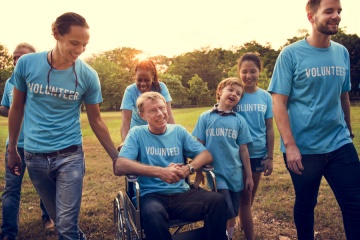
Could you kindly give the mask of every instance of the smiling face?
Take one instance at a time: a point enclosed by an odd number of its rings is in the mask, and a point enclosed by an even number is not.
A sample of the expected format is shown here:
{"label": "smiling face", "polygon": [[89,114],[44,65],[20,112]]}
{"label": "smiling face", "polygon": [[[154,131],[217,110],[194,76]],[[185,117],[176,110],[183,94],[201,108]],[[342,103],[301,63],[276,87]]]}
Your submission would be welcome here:
{"label": "smiling face", "polygon": [[243,90],[241,86],[236,84],[231,84],[233,85],[228,85],[221,89],[218,94],[220,98],[218,109],[222,111],[230,111],[240,100],[242,93]]}
{"label": "smiling face", "polygon": [[325,35],[332,35],[337,33],[338,31],[338,27],[341,20],[341,16],[340,16],[342,9],[341,4],[339,0],[322,0],[316,12],[314,13],[309,12],[309,18],[315,30]]}
{"label": "smiling face", "polygon": [[136,73],[135,76],[135,82],[137,87],[141,93],[147,92],[151,91],[152,87],[153,80],[153,76],[151,72],[151,71],[139,69]]}
{"label": "smiling face", "polygon": [[142,108],[140,111],[140,115],[147,123],[148,121],[149,129],[152,133],[158,134],[163,134],[166,130],[166,125],[169,118],[167,111],[166,104],[164,100],[162,99],[146,99],[143,104]]}
{"label": "smiling face", "polygon": [[245,91],[247,90],[251,91],[255,91],[257,87],[257,83],[259,78],[259,69],[257,65],[252,61],[248,60],[242,62],[240,67],[239,70],[239,75],[244,85]]}
{"label": "smiling face", "polygon": [[68,33],[61,35],[57,32],[58,33],[54,33],[54,36],[57,41],[57,49],[59,50],[59,54],[62,60],[71,63],[71,64],[75,62],[80,55],[86,50],[86,45],[88,44],[90,36],[89,33],[89,29],[85,27],[80,26],[76,26],[72,25],[74,26],[70,26],[70,30]]}

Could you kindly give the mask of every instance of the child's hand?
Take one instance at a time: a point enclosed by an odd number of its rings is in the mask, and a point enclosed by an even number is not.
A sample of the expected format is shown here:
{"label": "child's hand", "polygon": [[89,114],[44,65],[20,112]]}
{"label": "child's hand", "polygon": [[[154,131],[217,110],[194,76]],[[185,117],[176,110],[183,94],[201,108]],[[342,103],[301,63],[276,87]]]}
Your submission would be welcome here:
{"label": "child's hand", "polygon": [[251,175],[251,177],[247,177],[246,180],[245,185],[245,189],[249,191],[253,191],[254,183],[252,177]]}
{"label": "child's hand", "polygon": [[273,170],[273,160],[268,158],[268,159],[265,160],[264,165],[264,176],[268,176],[271,175],[271,174]]}

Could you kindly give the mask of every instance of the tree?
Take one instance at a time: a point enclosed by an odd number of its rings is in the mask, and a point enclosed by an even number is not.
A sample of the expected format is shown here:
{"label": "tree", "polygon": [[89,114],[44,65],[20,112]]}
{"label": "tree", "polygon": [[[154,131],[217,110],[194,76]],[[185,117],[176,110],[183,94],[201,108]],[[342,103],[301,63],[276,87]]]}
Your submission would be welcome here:
{"label": "tree", "polygon": [[189,101],[187,97],[187,89],[182,85],[181,81],[182,77],[178,75],[164,74],[160,73],[159,76],[160,80],[165,83],[168,89],[172,99],[172,105],[175,106],[183,106],[189,104]]}
{"label": "tree", "polygon": [[4,88],[6,80],[10,77],[13,70],[13,62],[12,58],[7,49],[4,45],[0,44],[0,97],[2,98]]}
{"label": "tree", "polygon": [[172,64],[168,67],[167,73],[174,75],[178,75],[182,76],[182,83],[185,87],[189,87],[188,82],[194,75],[197,75],[206,82],[208,83],[208,88],[212,90],[216,89],[218,83],[226,76],[228,71],[234,64],[229,58],[234,58],[231,51],[227,50],[217,49],[202,48],[202,49],[187,53],[177,56],[172,59]]}
{"label": "tree", "polygon": [[106,56],[102,55],[91,60],[91,65],[98,73],[101,85],[103,100],[101,107],[106,110],[119,110],[124,91],[127,85],[127,81],[123,80],[126,79],[131,78],[129,73],[113,62],[109,60]]}
{"label": "tree", "polygon": [[337,34],[335,34],[332,38],[332,40],[341,44],[345,46],[347,49],[349,53],[350,61],[350,69],[352,88],[350,94],[353,95],[359,96],[360,94],[360,42],[360,38],[355,34],[346,34],[345,29],[340,28]]}
{"label": "tree", "polygon": [[211,102],[212,97],[211,96],[209,88],[208,90],[207,82],[204,82],[197,74],[190,79],[188,83],[189,85],[188,95],[192,105],[203,106],[207,106],[211,105],[212,100]]}

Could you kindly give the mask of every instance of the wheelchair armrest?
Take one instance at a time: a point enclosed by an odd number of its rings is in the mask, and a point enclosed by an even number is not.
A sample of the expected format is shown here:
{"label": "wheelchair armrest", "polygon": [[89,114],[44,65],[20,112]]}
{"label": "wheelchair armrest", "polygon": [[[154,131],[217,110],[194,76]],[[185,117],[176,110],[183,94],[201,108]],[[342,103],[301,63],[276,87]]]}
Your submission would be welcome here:
{"label": "wheelchair armrest", "polygon": [[137,180],[137,175],[126,175],[127,181],[130,182],[136,182]]}
{"label": "wheelchair armrest", "polygon": [[214,168],[211,164],[207,164],[202,167],[202,171],[207,172],[213,171],[214,169]]}

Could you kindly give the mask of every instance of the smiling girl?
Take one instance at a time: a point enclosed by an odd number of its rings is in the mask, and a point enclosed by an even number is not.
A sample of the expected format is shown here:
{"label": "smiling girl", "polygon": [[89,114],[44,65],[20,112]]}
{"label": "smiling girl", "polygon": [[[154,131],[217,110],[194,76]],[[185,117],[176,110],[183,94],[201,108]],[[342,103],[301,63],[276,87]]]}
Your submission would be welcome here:
{"label": "smiling girl", "polygon": [[125,139],[131,127],[142,125],[146,125],[148,123],[141,118],[136,108],[136,101],[141,94],[147,92],[153,91],[158,92],[165,98],[166,102],[166,106],[169,117],[168,123],[173,124],[175,123],[171,107],[171,102],[172,100],[168,90],[165,84],[159,81],[155,64],[150,60],[144,60],[139,62],[135,69],[135,77],[134,75],[135,82],[127,87],[124,94],[121,105],[120,109],[122,112],[122,120],[120,132],[122,139],[122,144],[121,142],[120,147],[125,140]]}

